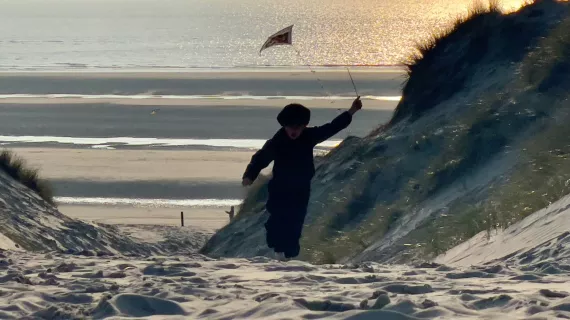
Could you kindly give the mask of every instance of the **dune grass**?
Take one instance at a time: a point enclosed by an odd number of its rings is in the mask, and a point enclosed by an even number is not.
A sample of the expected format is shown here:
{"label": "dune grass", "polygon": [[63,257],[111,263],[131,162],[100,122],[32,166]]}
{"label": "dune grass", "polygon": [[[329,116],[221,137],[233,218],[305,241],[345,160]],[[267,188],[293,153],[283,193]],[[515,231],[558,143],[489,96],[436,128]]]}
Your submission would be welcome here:
{"label": "dune grass", "polygon": [[479,3],[472,7],[466,15],[458,17],[449,27],[435,31],[424,40],[416,44],[415,51],[403,62],[407,75],[403,84],[402,99],[394,111],[393,117],[389,123],[393,124],[409,117],[413,120],[417,119],[424,113],[463,89],[465,83],[470,75],[468,70],[487,54],[490,43],[490,38],[502,19],[502,13],[498,2],[490,2],[488,6]]}
{"label": "dune grass", "polygon": [[[408,238],[409,242],[418,244],[420,248],[418,256],[431,258],[465,241],[480,232],[504,229],[565,196],[570,193],[570,146],[568,139],[570,128],[567,124],[570,119],[570,81],[567,77],[570,71],[570,18],[566,18],[554,29],[528,54],[519,67],[520,73],[519,80],[507,90],[509,94],[501,100],[487,102],[488,111],[481,110],[477,121],[493,135],[507,140],[505,144],[509,146],[509,152],[517,152],[518,161],[515,167],[500,180],[492,184],[481,194],[473,194],[470,199],[464,198],[451,204],[448,209],[449,215],[435,217],[426,223]],[[524,139],[506,130],[516,126],[531,128]],[[461,145],[475,146],[470,142],[462,142]],[[484,134],[485,130],[478,129],[479,134]]]}
{"label": "dune grass", "polygon": [[37,193],[40,197],[49,203],[55,205],[52,188],[48,182],[40,177],[38,168],[30,168],[24,159],[16,155],[13,151],[7,150],[2,150],[0,153],[0,169],[11,177]]}
{"label": "dune grass", "polygon": [[[533,0],[529,1],[516,12],[504,13],[498,1],[491,1],[486,5],[480,2],[476,3],[465,15],[460,16],[446,28],[434,31],[430,36],[416,44],[415,51],[406,60],[402,62],[406,69],[407,76],[403,83],[402,98],[395,110],[389,126],[406,119],[413,121],[418,119],[425,113],[456,94],[462,92],[469,84],[469,80],[480,71],[476,67],[487,64],[483,61],[493,62],[498,65],[503,61],[515,62],[524,58],[527,52],[527,47],[541,35],[543,28],[525,28],[526,32],[520,32],[521,23],[533,24],[532,17],[542,13]],[[552,2],[552,0],[546,0],[542,2]]]}
{"label": "dune grass", "polygon": [[[504,180],[490,185],[483,196],[473,195],[472,199],[464,198],[451,204],[448,209],[449,215],[435,217],[417,230],[409,239],[410,242],[419,244],[421,248],[421,256],[427,259],[432,258],[465,241],[482,231],[490,232],[494,230],[502,230],[556,201],[570,193],[570,149],[568,144],[564,141],[570,132],[568,125],[551,126],[543,133],[524,144],[524,157]],[[565,117],[567,122],[570,117]]]}

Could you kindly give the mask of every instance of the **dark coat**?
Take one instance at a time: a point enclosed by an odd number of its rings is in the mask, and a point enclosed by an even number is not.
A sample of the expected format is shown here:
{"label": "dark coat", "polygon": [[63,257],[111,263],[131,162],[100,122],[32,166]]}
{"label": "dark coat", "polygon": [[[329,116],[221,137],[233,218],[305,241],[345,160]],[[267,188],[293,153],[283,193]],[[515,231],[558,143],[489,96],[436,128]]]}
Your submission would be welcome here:
{"label": "dark coat", "polygon": [[316,145],[328,139],[347,127],[352,122],[352,115],[348,112],[343,112],[331,122],[321,126],[306,128],[298,138],[294,140],[289,138],[282,127],[271,139],[267,140],[263,147],[253,155],[243,177],[255,180],[261,171],[274,160],[273,175],[268,187],[269,195],[266,207],[270,213],[283,210],[306,211],[310,194],[310,185],[315,172],[313,157],[313,150]]}

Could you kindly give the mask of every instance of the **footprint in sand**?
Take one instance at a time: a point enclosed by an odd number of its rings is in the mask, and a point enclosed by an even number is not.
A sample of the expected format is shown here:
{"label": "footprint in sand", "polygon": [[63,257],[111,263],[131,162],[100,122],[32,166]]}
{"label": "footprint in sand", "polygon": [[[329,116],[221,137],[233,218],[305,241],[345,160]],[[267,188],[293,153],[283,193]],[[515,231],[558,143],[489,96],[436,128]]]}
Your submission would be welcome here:
{"label": "footprint in sand", "polygon": [[424,294],[434,292],[432,288],[429,284],[417,285],[393,284],[394,285],[390,285],[383,287],[384,290],[391,293],[404,294],[409,294],[413,295]]}
{"label": "footprint in sand", "polygon": [[213,267],[220,269],[237,269],[241,266],[233,263],[225,263],[223,264],[217,264]]}
{"label": "footprint in sand", "polygon": [[95,314],[108,316],[117,315],[112,311],[114,310],[118,311],[122,316],[131,317],[145,317],[161,315],[175,315],[186,316],[188,313],[177,303],[173,301],[147,296],[132,294],[119,294],[110,300],[104,301],[97,306],[93,312]]}
{"label": "footprint in sand", "polygon": [[77,264],[73,263],[68,263],[70,264],[64,263],[63,263],[59,265],[54,269],[58,272],[63,272],[61,273],[68,272],[72,272],[78,268]]}
{"label": "footprint in sand", "polygon": [[300,299],[294,299],[295,302],[309,310],[314,311],[326,311],[339,312],[343,312],[356,309],[354,305],[346,303],[334,302],[329,300],[321,301],[318,300],[314,301],[308,301],[302,298]]}
{"label": "footprint in sand", "polygon": [[563,303],[558,304],[552,307],[551,310],[562,311],[566,312],[570,312],[570,299],[565,299]]}
{"label": "footprint in sand", "polygon": [[496,276],[493,274],[489,274],[485,272],[481,271],[465,271],[467,272],[451,273],[446,274],[446,278],[451,279],[457,279],[476,278],[492,278]]}
{"label": "footprint in sand", "polygon": [[497,296],[479,300],[476,301],[471,304],[471,307],[478,310],[485,309],[501,307],[503,307],[507,304],[513,299],[511,296],[507,295],[499,295],[501,296]]}
{"label": "footprint in sand", "polygon": [[543,296],[549,298],[565,298],[569,296],[569,294],[565,292],[562,292],[552,291],[548,289],[543,289],[538,292]]}
{"label": "footprint in sand", "polygon": [[267,266],[264,271],[271,272],[311,272],[317,270],[316,268],[308,266],[302,265],[286,265],[282,266]]}
{"label": "footprint in sand", "polygon": [[143,269],[143,274],[149,276],[193,276],[197,274],[194,272],[188,271],[184,268],[168,266],[156,265],[149,265]]}

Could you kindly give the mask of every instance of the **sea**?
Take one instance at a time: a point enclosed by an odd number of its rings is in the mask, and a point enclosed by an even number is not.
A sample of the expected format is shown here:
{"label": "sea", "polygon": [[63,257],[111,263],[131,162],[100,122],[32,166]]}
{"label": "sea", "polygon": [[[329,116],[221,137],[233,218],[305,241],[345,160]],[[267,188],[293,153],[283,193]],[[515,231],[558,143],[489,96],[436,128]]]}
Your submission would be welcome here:
{"label": "sea", "polygon": [[[468,0],[247,0],[0,0],[0,70],[58,70],[65,69],[80,70],[91,69],[98,70],[208,68],[233,68],[257,66],[365,65],[372,66],[402,64],[413,52],[414,45],[442,28],[449,26],[453,19],[465,13],[476,2]],[[260,48],[268,36],[289,25],[293,25],[293,47],[273,47],[259,54]],[[505,0],[500,3],[507,9],[521,6],[522,0]]]}

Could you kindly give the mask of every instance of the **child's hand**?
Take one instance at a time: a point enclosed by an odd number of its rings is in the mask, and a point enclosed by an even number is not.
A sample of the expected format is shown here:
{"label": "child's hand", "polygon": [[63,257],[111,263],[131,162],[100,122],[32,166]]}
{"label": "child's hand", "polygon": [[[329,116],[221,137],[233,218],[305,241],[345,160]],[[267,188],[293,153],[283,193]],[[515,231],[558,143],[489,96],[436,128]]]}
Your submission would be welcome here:
{"label": "child's hand", "polygon": [[249,186],[254,182],[251,179],[247,178],[243,178],[242,182],[242,186]]}
{"label": "child's hand", "polygon": [[359,95],[353,102],[351,107],[349,110],[349,111],[352,115],[361,109],[363,105]]}

